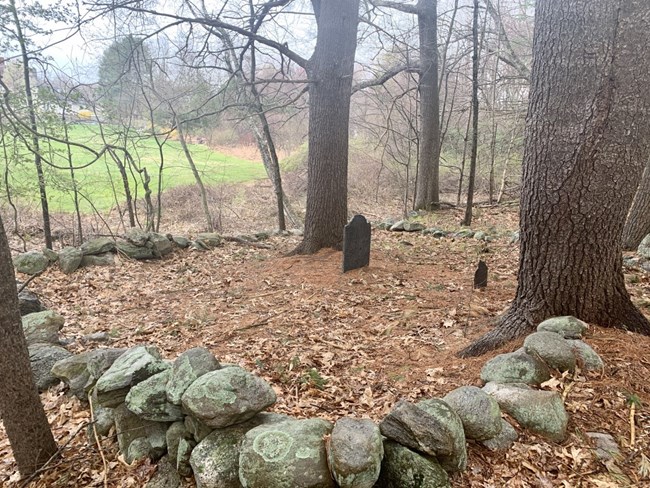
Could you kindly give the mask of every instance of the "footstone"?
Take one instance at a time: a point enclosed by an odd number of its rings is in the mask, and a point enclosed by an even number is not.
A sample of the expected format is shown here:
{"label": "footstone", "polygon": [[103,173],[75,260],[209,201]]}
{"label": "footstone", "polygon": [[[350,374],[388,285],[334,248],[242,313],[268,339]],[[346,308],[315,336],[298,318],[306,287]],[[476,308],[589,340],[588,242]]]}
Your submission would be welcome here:
{"label": "footstone", "polygon": [[182,405],[186,412],[210,426],[216,428],[221,428],[246,421],[276,402],[276,394],[266,381],[238,367],[231,367],[212,371],[201,376],[186,390],[182,397]]}
{"label": "footstone", "polygon": [[498,403],[491,397],[479,388],[472,386],[463,386],[452,391],[442,398],[458,415],[462,421],[466,437],[471,439],[480,440],[490,439],[496,436],[500,433],[502,426],[501,412]]}
{"label": "footstone", "polygon": [[182,420],[184,417],[180,407],[167,401],[166,387],[170,376],[170,369],[156,374],[133,386],[126,396],[125,401],[127,408],[142,418],[149,420],[161,422],[172,422]]}
{"label": "footstone", "polygon": [[381,433],[377,425],[373,421],[348,418],[342,418],[337,421],[333,429],[327,446],[328,462],[332,475],[340,488],[372,488],[379,477],[383,455],[383,445]]}
{"label": "footstone", "polygon": [[361,268],[369,265],[370,257],[371,231],[371,226],[363,215],[355,215],[351,221],[344,228],[343,253],[343,272]]}
{"label": "footstone", "polygon": [[167,401],[180,406],[182,396],[190,385],[197,379],[207,373],[219,369],[220,365],[218,361],[208,349],[199,347],[185,351],[173,363],[167,387]]}
{"label": "footstone", "polygon": [[22,328],[28,345],[38,343],[44,343],[59,344],[59,331],[63,328],[65,321],[63,317],[50,310],[29,314],[22,317]]}
{"label": "footstone", "polygon": [[334,488],[335,484],[329,473],[324,437],[331,432],[332,426],[329,422],[319,419],[308,419],[304,420],[291,420],[271,425],[262,425],[247,432],[242,443],[239,465],[239,478],[242,485],[247,488]]}
{"label": "footstone", "polygon": [[592,347],[580,340],[566,340],[572,348],[577,357],[580,360],[582,368],[586,371],[601,371],[604,367],[604,361]]}
{"label": "footstone", "polygon": [[555,392],[535,390],[523,384],[507,384],[489,383],[484,386],[484,391],[494,397],[503,411],[510,415],[524,428],[528,429],[532,432],[557,442],[565,440],[568,421],[568,415],[565,409],[562,398],[559,393]]}
{"label": "footstone", "polygon": [[547,365],[543,361],[528,354],[522,348],[514,352],[497,355],[486,363],[481,370],[480,378],[485,382],[510,383],[522,383],[538,385],[550,379],[550,371]]}
{"label": "footstone", "polygon": [[562,371],[574,371],[576,366],[576,356],[571,346],[563,337],[556,333],[552,332],[543,331],[533,333],[525,338],[523,347],[528,354],[538,357],[544,361],[550,367]]}
{"label": "footstone", "polygon": [[510,448],[514,442],[518,439],[518,434],[512,425],[505,420],[501,419],[502,426],[499,434],[492,438],[481,441],[481,444],[492,451],[504,451]]}
{"label": "footstone", "polygon": [[488,283],[488,269],[487,265],[484,261],[480,260],[474,276],[474,289],[486,288]]}
{"label": "footstone", "polygon": [[537,327],[537,332],[553,332],[558,334],[567,339],[579,339],[583,337],[588,328],[588,324],[572,316],[561,316],[548,319],[540,323]]}
{"label": "footstone", "polygon": [[451,486],[448,475],[435,458],[417,453],[394,441],[386,440],[383,445],[385,453],[379,480],[376,486],[383,488],[450,488]]}

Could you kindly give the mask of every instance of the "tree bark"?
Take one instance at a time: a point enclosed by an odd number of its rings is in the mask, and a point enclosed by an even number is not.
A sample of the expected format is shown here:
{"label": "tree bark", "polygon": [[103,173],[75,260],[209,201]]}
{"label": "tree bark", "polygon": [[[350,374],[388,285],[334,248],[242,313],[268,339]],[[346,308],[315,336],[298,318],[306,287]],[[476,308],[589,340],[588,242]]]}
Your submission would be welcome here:
{"label": "tree bark", "polygon": [[623,248],[627,250],[636,250],[644,237],[650,233],[650,158],[647,163],[633,202],[626,221],[623,232]]}
{"label": "tree bark", "polygon": [[439,97],[437,34],[437,0],[418,0],[418,20],[420,51],[420,63],[419,90],[421,119],[420,134],[420,144],[417,177],[417,183],[415,209],[430,209],[439,207],[439,168],[440,146],[440,120]]}
{"label": "tree bark", "polygon": [[0,397],[0,412],[20,474],[25,478],[42,466],[58,450],[52,434],[32,376],[27,345],[23,332],[18,302],[15,276],[9,247],[1,218],[0,219],[0,295],[2,299],[0,303],[0,383],[4,391]]}
{"label": "tree bark", "polygon": [[647,27],[647,0],[549,0],[537,3],[534,42],[534,56],[523,169],[522,199],[520,208],[521,246],[517,291],[513,303],[494,329],[459,354],[466,356],[480,354],[531,331],[541,320],[558,315],[574,315],[584,321],[650,335],[650,323],[632,303],[623,282],[620,235],[650,148],[650,59],[647,55],[650,33]]}
{"label": "tree bark", "polygon": [[313,56],[309,64],[308,74],[310,79],[308,173],[307,198],[304,237],[302,242],[293,252],[299,254],[310,254],[327,247],[342,248],[343,229],[347,221],[347,184],[350,98],[357,38],[359,0],[329,0],[325,2],[314,2],[318,26],[317,42]]}

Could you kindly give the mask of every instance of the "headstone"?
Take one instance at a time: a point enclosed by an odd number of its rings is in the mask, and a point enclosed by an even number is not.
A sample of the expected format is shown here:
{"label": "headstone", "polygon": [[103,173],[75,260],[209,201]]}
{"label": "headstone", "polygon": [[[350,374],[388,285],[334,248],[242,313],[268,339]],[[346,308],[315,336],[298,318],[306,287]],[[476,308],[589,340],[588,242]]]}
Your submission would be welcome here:
{"label": "headstone", "polygon": [[343,273],[352,270],[364,267],[369,265],[370,255],[371,229],[370,223],[361,215],[355,215],[350,222],[344,229],[343,254]]}
{"label": "headstone", "polygon": [[474,277],[474,287],[475,289],[487,287],[488,277],[488,267],[484,261],[480,260],[476,271]]}

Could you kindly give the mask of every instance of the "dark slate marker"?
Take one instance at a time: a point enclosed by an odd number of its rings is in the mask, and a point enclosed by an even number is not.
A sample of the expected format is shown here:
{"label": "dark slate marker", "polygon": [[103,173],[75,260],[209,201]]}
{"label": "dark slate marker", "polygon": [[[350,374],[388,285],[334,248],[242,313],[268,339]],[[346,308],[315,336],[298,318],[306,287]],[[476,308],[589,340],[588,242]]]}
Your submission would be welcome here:
{"label": "dark slate marker", "polygon": [[480,260],[476,271],[474,277],[474,287],[475,289],[487,287],[488,277],[488,267],[484,261]]}
{"label": "dark slate marker", "polygon": [[370,265],[369,264],[370,256],[371,227],[364,216],[360,215],[355,215],[350,222],[344,229],[343,250],[343,272],[345,272]]}

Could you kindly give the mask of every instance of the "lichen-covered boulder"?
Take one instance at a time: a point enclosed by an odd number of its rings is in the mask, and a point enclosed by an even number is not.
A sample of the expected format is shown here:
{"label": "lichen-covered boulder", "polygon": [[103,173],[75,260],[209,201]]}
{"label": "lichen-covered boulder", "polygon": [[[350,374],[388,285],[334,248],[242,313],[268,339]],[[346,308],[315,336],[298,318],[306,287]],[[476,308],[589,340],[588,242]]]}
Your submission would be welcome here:
{"label": "lichen-covered boulder", "polygon": [[377,425],[372,421],[363,419],[343,418],[336,421],[327,446],[328,462],[331,473],[338,486],[342,488],[372,488],[379,477],[383,455],[383,443],[381,433]]}
{"label": "lichen-covered boulder", "polygon": [[198,488],[241,488],[241,483],[239,479],[239,459],[241,445],[245,435],[251,429],[260,425],[270,425],[291,419],[285,415],[266,413],[260,413],[248,421],[226,428],[214,430],[207,436],[194,448],[190,457],[190,462]]}
{"label": "lichen-covered boulder", "polygon": [[580,362],[582,367],[586,371],[601,371],[605,365],[603,360],[593,348],[581,340],[567,340]]}
{"label": "lichen-covered boulder", "polygon": [[130,242],[117,242],[116,247],[118,252],[123,254],[129,258],[137,260],[146,260],[155,258],[154,252],[151,248],[144,246],[139,246],[134,244]]}
{"label": "lichen-covered boulder", "polygon": [[185,237],[181,236],[172,236],[172,242],[178,247],[184,249],[188,247],[189,247],[191,241]]}
{"label": "lichen-covered boulder", "polygon": [[195,237],[195,242],[208,249],[218,247],[222,244],[222,238],[220,234],[214,233],[200,233]]}
{"label": "lichen-covered boulder", "polygon": [[[106,348],[87,351],[58,361],[52,366],[52,374],[63,381],[69,388],[70,393],[85,401],[89,391],[104,371],[106,371],[115,360],[127,350],[123,349]],[[94,375],[89,371],[88,366],[91,362],[98,366]]]}
{"label": "lichen-covered boulder", "polygon": [[131,387],[152,376],[169,368],[169,364],[163,361],[158,350],[152,346],[138,346],[123,353],[99,378],[95,387],[98,403],[106,407],[115,407],[121,404],[124,400]]}
{"label": "lichen-covered boulder", "polygon": [[452,391],[446,395],[443,399],[458,415],[462,421],[466,437],[471,439],[482,440],[493,438],[500,433],[502,425],[501,412],[498,403],[491,397],[479,388],[474,386],[463,386]]}
{"label": "lichen-covered boulder", "polygon": [[171,253],[173,249],[171,241],[164,235],[154,232],[149,233],[149,244],[153,252],[156,257],[162,257]]}
{"label": "lichen-covered boulder", "polygon": [[149,420],[161,422],[173,422],[183,419],[183,414],[180,407],[167,401],[166,387],[170,376],[170,370],[168,369],[148,378],[137,384],[132,387],[126,396],[125,403],[128,409],[142,418]]}
{"label": "lichen-covered boulder", "polygon": [[123,404],[114,409],[115,424],[119,448],[127,463],[131,463],[135,460],[146,458],[150,458],[156,460],[163,456],[166,451],[166,434],[169,424],[160,422],[155,422],[143,419],[134,414]]}
{"label": "lichen-covered boulder", "polygon": [[467,459],[466,440],[463,425],[461,420],[457,413],[447,404],[443,400],[437,399],[428,399],[417,403],[417,407],[423,410],[436,419],[447,431],[453,443],[452,450],[450,454],[437,453],[436,456],[441,466],[448,472],[456,472],[465,471],[467,464]]}
{"label": "lichen-covered boulder", "polygon": [[83,255],[82,251],[78,248],[74,247],[64,247],[59,253],[59,267],[63,273],[70,274],[77,270],[81,264],[82,259]]}
{"label": "lichen-covered boulder", "polygon": [[63,328],[65,321],[63,317],[50,310],[29,314],[22,317],[22,328],[28,345],[38,343],[44,343],[59,344],[59,331]]}
{"label": "lichen-covered boulder", "polygon": [[33,275],[41,273],[49,266],[50,262],[48,258],[41,252],[35,251],[30,251],[28,252],[22,253],[14,258],[13,263],[17,271],[26,274]]}
{"label": "lichen-covered boulder", "polygon": [[544,361],[550,367],[562,371],[574,371],[576,366],[576,356],[571,346],[563,337],[556,333],[547,331],[533,333],[525,338],[523,347],[528,354],[538,357]]}
{"label": "lichen-covered boulder", "polygon": [[528,429],[532,432],[557,442],[563,441],[566,437],[568,421],[568,415],[565,409],[562,398],[557,392],[535,390],[523,384],[507,384],[489,383],[484,386],[484,391],[495,398],[502,410],[510,415],[524,428]]}
{"label": "lichen-covered boulder", "polygon": [[51,371],[54,364],[58,361],[73,355],[62,347],[47,343],[32,344],[28,347],[29,357],[32,373],[38,392],[43,391],[56,384],[60,381]]}
{"label": "lichen-covered boulder", "polygon": [[502,354],[498,355],[486,362],[481,371],[480,376],[484,382],[509,383],[523,383],[527,384],[538,385],[550,379],[550,371],[547,365],[539,359],[528,354],[521,348],[514,352]]}
{"label": "lichen-covered boulder", "polygon": [[89,438],[93,444],[95,442],[94,433],[96,430],[97,436],[102,437],[108,436],[113,425],[114,427],[115,421],[114,409],[110,408],[105,408],[100,405],[93,405],[94,429],[92,425],[89,426]]}
{"label": "lichen-covered boulder", "polygon": [[182,405],[187,412],[209,426],[216,428],[222,428],[246,421],[276,402],[276,394],[266,381],[238,367],[230,367],[209,372],[203,375],[191,384],[182,397]]}
{"label": "lichen-covered boulder", "polygon": [[115,264],[114,254],[110,253],[104,253],[106,254],[90,255],[84,255],[81,262],[81,267],[100,266],[111,266]]}
{"label": "lichen-covered boulder", "polygon": [[379,425],[381,432],[384,436],[412,449],[434,456],[440,455],[445,456],[451,456],[454,452],[456,441],[445,423],[419,406],[406,401],[401,400],[394,406],[392,410],[382,421]]}
{"label": "lichen-covered boulder", "polygon": [[319,419],[285,421],[277,424],[259,426],[247,432],[242,443],[239,464],[239,479],[244,488],[334,488],[335,484],[329,473],[324,437],[331,432],[332,426],[329,422]]}
{"label": "lichen-covered boulder", "polygon": [[167,386],[167,401],[180,406],[182,396],[190,385],[200,377],[205,374],[220,368],[219,362],[209,350],[201,347],[197,347],[186,351],[179,356],[174,362],[171,369],[169,380]]}
{"label": "lichen-covered boulder", "polygon": [[215,429],[209,426],[208,426],[199,420],[194,418],[190,415],[187,415],[184,420],[185,428],[191,433],[193,437],[196,442],[200,442],[212,432]]}
{"label": "lichen-covered boulder", "polygon": [[512,425],[505,420],[501,419],[502,426],[499,434],[491,438],[481,441],[481,444],[492,451],[503,451],[509,449],[518,438],[518,434]]}
{"label": "lichen-covered boulder", "polygon": [[421,223],[418,222],[404,221],[403,226],[403,230],[406,232],[414,232],[421,231],[425,229],[425,226]]}
{"label": "lichen-covered boulder", "polygon": [[540,323],[537,327],[537,332],[553,332],[558,334],[567,339],[578,339],[582,338],[588,329],[588,324],[572,316],[559,316],[557,317],[550,318]]}
{"label": "lichen-covered boulder", "polygon": [[81,246],[81,251],[84,256],[91,255],[97,255],[115,251],[116,247],[115,241],[108,237],[99,237],[101,238],[92,239],[85,242]]}
{"label": "lichen-covered boulder", "polygon": [[127,241],[138,247],[145,247],[149,239],[149,233],[137,228],[131,228],[125,233],[125,237]]}
{"label": "lichen-covered boulder", "polygon": [[435,458],[417,453],[394,441],[386,440],[383,445],[385,453],[378,486],[382,488],[450,488],[451,486],[448,475]]}
{"label": "lichen-covered boulder", "polygon": [[191,452],[196,445],[191,433],[186,428],[183,421],[177,421],[172,424],[167,431],[166,436],[167,449],[169,460],[179,473],[188,477],[191,473],[191,468],[189,460],[190,455],[187,451]]}
{"label": "lichen-covered boulder", "polygon": [[181,488],[181,478],[179,473],[174,465],[171,461],[168,456],[165,456],[157,462],[156,472],[143,488]]}

